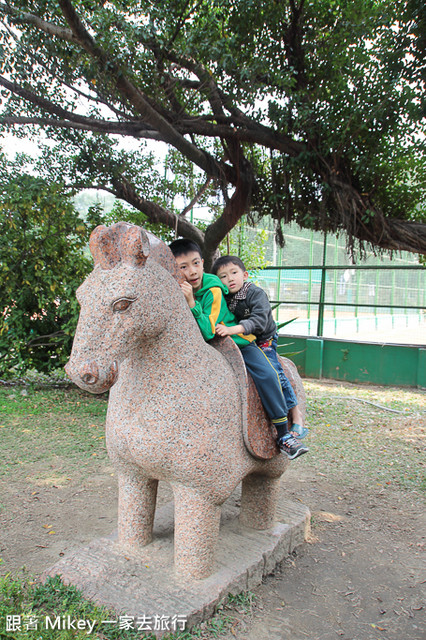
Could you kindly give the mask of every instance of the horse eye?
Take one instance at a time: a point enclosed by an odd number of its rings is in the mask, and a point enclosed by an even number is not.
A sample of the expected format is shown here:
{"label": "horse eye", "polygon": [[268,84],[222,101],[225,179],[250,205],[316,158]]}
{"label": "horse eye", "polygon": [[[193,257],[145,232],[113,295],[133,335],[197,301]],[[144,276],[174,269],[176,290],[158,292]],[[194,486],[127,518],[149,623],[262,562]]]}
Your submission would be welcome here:
{"label": "horse eye", "polygon": [[117,300],[113,303],[112,308],[114,313],[118,313],[126,311],[131,305],[135,300],[136,298],[131,299],[127,298],[122,298]]}

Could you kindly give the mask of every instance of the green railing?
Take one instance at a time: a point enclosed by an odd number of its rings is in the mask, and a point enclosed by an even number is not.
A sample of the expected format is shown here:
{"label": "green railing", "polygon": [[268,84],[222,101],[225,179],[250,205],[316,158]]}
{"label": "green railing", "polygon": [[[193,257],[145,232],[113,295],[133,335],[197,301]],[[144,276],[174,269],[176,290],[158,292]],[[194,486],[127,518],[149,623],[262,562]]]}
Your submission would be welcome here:
{"label": "green railing", "polygon": [[[322,377],[351,382],[364,382],[387,385],[426,387],[426,269],[420,265],[351,266],[336,265],[268,267],[251,275],[268,293],[278,323],[287,322],[279,337],[279,353],[290,356],[303,376],[318,378]],[[333,327],[343,327],[338,338],[333,335]],[[351,326],[352,335],[344,328]]]}
{"label": "green railing", "polygon": [[[386,265],[382,266],[370,265],[321,265],[303,266],[282,266],[268,267],[256,272],[256,281],[268,291],[271,302],[276,308],[276,318],[278,322],[291,319],[291,317],[282,318],[284,310],[303,311],[309,330],[303,333],[307,335],[324,336],[324,320],[345,321],[342,312],[351,312],[360,325],[361,314],[376,318],[376,327],[387,316],[393,317],[397,312],[417,317],[422,324],[426,308],[426,268],[420,265]],[[312,316],[315,309],[316,327],[312,326]],[[423,341],[419,343],[426,343],[426,331]]]}

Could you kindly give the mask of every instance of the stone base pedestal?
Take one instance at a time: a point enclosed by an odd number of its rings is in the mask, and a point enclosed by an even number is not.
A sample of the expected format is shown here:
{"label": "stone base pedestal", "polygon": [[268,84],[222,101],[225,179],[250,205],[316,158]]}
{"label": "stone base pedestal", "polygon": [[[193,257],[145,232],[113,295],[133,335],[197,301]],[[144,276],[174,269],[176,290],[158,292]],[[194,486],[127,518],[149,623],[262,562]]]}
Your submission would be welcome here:
{"label": "stone base pedestal", "polygon": [[173,502],[157,509],[154,531],[154,541],[136,554],[131,555],[117,545],[115,536],[99,539],[65,557],[44,573],[42,579],[60,574],[64,582],[77,586],[88,599],[114,610],[117,616],[107,624],[120,624],[125,614],[134,618],[133,626],[148,634],[153,633],[158,637],[184,627],[189,628],[211,617],[215,609],[230,593],[235,594],[255,588],[294,548],[303,543],[309,531],[310,521],[310,511],[303,505],[286,501],[283,491],[278,509],[276,525],[264,532],[244,527],[238,521],[238,497],[232,496],[223,507],[221,531],[216,556],[216,567],[212,575],[205,579],[197,581],[183,581],[175,575],[173,565]]}

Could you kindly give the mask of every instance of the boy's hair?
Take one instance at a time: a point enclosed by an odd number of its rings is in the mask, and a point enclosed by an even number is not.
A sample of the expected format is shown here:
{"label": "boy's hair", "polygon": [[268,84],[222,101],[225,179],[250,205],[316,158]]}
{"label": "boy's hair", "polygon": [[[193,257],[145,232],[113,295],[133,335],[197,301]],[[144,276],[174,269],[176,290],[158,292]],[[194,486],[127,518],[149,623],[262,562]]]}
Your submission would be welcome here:
{"label": "boy's hair", "polygon": [[229,264],[234,264],[240,268],[244,271],[246,271],[246,268],[242,260],[238,256],[226,255],[227,256],[222,256],[217,259],[214,263],[211,270],[213,274],[217,275],[217,272],[220,267],[225,266]]}
{"label": "boy's hair", "polygon": [[186,254],[193,252],[198,252],[201,258],[202,256],[201,250],[197,243],[187,238],[183,238],[173,241],[169,246],[175,258]]}

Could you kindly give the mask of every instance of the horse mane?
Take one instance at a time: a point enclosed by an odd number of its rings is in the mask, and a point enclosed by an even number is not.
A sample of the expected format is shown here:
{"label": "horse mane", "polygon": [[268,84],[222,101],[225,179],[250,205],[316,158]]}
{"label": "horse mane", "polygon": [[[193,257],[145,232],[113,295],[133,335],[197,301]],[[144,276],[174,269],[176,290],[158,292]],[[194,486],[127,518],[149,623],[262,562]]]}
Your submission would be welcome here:
{"label": "horse mane", "polygon": [[174,256],[166,244],[151,233],[138,226],[124,222],[118,222],[109,227],[102,225],[95,228],[90,237],[89,246],[95,265],[102,269],[109,270],[122,263],[138,268],[142,268],[148,259],[154,260],[170,272],[173,277],[179,282],[183,281],[183,277],[178,269]]}

